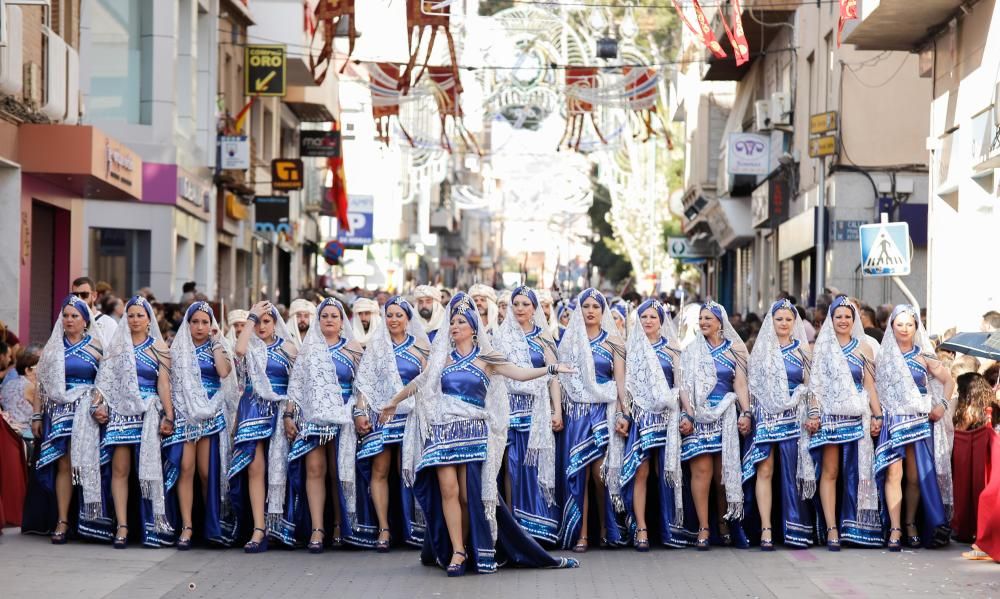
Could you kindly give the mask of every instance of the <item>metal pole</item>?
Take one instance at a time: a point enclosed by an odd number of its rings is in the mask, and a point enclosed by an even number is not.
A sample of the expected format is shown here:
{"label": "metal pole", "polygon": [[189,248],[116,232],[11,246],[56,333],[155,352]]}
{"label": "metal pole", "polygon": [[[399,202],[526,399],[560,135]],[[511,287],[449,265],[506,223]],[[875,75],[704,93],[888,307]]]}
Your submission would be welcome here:
{"label": "metal pole", "polygon": [[825,260],[826,246],[825,239],[826,227],[825,210],[826,200],[825,193],[826,177],[825,156],[820,158],[820,171],[817,214],[816,223],[817,227],[816,238],[816,292],[813,301],[815,303],[819,296],[824,293],[826,276],[825,269]]}

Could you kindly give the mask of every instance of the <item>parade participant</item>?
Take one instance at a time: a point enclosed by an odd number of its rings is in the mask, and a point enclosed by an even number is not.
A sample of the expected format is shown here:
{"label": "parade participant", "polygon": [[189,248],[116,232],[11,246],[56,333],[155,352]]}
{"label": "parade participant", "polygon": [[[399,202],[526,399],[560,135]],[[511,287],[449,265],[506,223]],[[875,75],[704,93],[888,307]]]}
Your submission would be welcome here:
{"label": "parade participant", "polygon": [[617,523],[605,481],[615,481],[620,475],[625,437],[629,427],[625,405],[625,344],[618,335],[605,297],[593,287],[582,291],[558,350],[559,361],[572,365],[577,372],[559,378],[564,390],[564,432],[560,437],[559,456],[564,469],[559,473],[563,511],[559,536],[561,545],[581,554],[589,549],[589,487],[593,482],[597,499],[597,511],[601,529],[601,544],[619,545],[625,543],[625,531]]}
{"label": "parade participant", "polygon": [[34,479],[29,485],[22,525],[22,531],[51,534],[52,544],[65,544],[70,531],[69,510],[74,497],[74,484],[80,485],[77,533],[83,537],[104,541],[112,539],[112,522],[107,515],[100,465],[100,427],[91,415],[94,404],[94,384],[103,352],[101,340],[91,335],[91,312],[85,300],[71,294],[62,302],[61,315],[44,347],[36,370],[39,387],[31,419],[34,435],[42,440],[38,454]]}
{"label": "parade participant", "polygon": [[271,534],[285,544],[294,547],[307,539],[310,553],[322,553],[325,545],[325,521],[328,472],[337,492],[333,500],[332,542],[336,547],[345,541],[362,546],[371,545],[374,535],[356,536],[353,525],[356,521],[355,460],[357,440],[353,420],[355,374],[363,350],[353,336],[343,305],[335,298],[326,298],[320,304],[298,355],[288,386],[288,400],[283,407],[282,425],[272,436],[268,461],[268,518],[277,525],[271,527]]}
{"label": "parade participant", "polygon": [[376,328],[376,324],[381,320],[381,309],[379,305],[376,301],[366,298],[358,298],[354,303],[352,307],[353,314],[351,324],[353,331],[353,337],[362,347],[366,347]]}
{"label": "parade participant", "polygon": [[414,290],[415,306],[422,326],[427,333],[429,340],[433,342],[436,334],[445,317],[445,310],[442,301],[442,292],[430,285],[419,285]]}
{"label": "parade participant", "polygon": [[168,436],[173,433],[175,423],[170,384],[170,354],[154,318],[151,305],[142,296],[135,296],[126,303],[126,313],[104,355],[94,384],[101,398],[93,417],[104,426],[101,461],[106,470],[101,475],[106,481],[110,473],[110,485],[117,525],[113,547],[121,549],[127,546],[130,474],[136,462],[140,491],[139,514],[142,524],[141,538],[144,545],[152,547],[173,544],[173,531],[166,517],[165,492],[160,436]]}
{"label": "parade participant", "polygon": [[497,304],[498,311],[497,316],[498,325],[502,324],[506,316],[511,301],[512,295],[511,291],[504,290],[498,295]]}
{"label": "parade participant", "polygon": [[[817,529],[825,533],[825,540],[829,551],[840,551],[842,540],[858,546],[882,546],[881,525],[873,468],[873,436],[877,437],[882,427],[883,418],[876,391],[872,355],[866,343],[857,308],[846,296],[838,296],[831,304],[828,315],[817,336],[811,366],[810,387],[817,400],[820,411],[819,418],[814,412],[809,414],[803,434],[809,436],[810,455],[815,465],[819,496],[817,515]],[[810,496],[811,486],[807,480],[803,488],[805,497]]]}
{"label": "parade participant", "polygon": [[232,457],[228,474],[235,529],[233,535],[242,534],[246,518],[245,509],[249,503],[253,532],[244,548],[247,553],[260,553],[266,551],[268,546],[265,524],[265,502],[268,485],[268,470],[277,467],[284,470],[284,465],[269,460],[269,446],[275,432],[281,403],[286,400],[288,382],[297,351],[277,310],[270,302],[262,301],[252,307],[248,315],[248,322],[253,324],[244,328],[237,340],[235,354],[238,360],[237,366],[244,371],[245,386],[239,402]]}
{"label": "parade participant", "polygon": [[168,467],[168,477],[177,476],[175,489],[180,521],[171,523],[178,532],[177,546],[179,550],[190,550],[193,534],[194,477],[196,472],[199,477],[203,512],[203,537],[206,542],[225,545],[232,542],[230,510],[227,474],[231,452],[230,430],[234,421],[240,389],[232,359],[219,335],[219,327],[212,309],[207,302],[201,301],[189,305],[170,350],[176,420],[175,433],[163,440],[164,460]]}
{"label": "parade participant", "polygon": [[[389,475],[394,462],[401,465],[401,448],[406,422],[414,401],[410,398],[398,406],[392,420],[383,424],[380,419],[381,411],[395,394],[424,370],[430,351],[430,343],[411,304],[401,296],[389,298],[385,306],[384,319],[380,319],[362,357],[355,385],[357,400],[354,426],[363,433],[357,457],[358,473],[362,480],[358,486],[358,528],[363,531],[375,531],[377,538],[374,542],[376,550],[381,553],[388,552],[393,538],[418,546],[422,546],[424,534],[423,517],[417,506],[411,489],[400,481],[399,486],[390,488]],[[390,504],[392,513],[402,516],[390,520]]]}
{"label": "parade participant", "polygon": [[249,311],[238,309],[229,311],[226,317],[227,330],[225,334],[224,340],[227,351],[232,355],[234,351],[238,337],[242,332],[248,321]]}
{"label": "parade participant", "polygon": [[622,339],[627,339],[627,316],[628,306],[623,302],[620,301],[612,306],[612,314],[618,333]]}
{"label": "parade participant", "polygon": [[551,336],[553,332],[554,320],[554,303],[552,293],[547,289],[537,289],[536,293],[542,313],[544,319],[547,324],[546,328],[549,332]]}
{"label": "parade participant", "polygon": [[725,309],[715,301],[701,304],[694,341],[684,350],[682,362],[681,418],[682,460],[689,462],[691,474],[690,490],[697,522],[696,548],[704,552],[711,546],[709,495],[714,482],[717,514],[712,523],[717,525],[718,540],[724,545],[746,547],[748,543],[741,525],[744,498],[742,490],[740,436],[750,434],[752,425],[747,378],[747,350],[730,323]]}
{"label": "parade participant", "polygon": [[473,299],[485,328],[485,332],[488,336],[494,334],[498,326],[498,316],[499,312],[497,304],[497,293],[495,289],[483,284],[475,284],[470,287],[468,295]]}
{"label": "parade participant", "polygon": [[[560,388],[556,379],[546,377],[526,382],[506,380],[510,413],[505,468],[505,497],[515,519],[524,530],[537,539],[556,543],[560,514],[555,502],[556,473],[554,432],[562,431],[563,426]],[[512,363],[523,368],[535,368],[556,364],[555,343],[549,334],[535,291],[525,285],[514,289],[507,307],[507,315],[494,338],[496,349]]]}
{"label": "parade participant", "polygon": [[936,359],[919,315],[912,306],[903,304],[896,307],[891,313],[876,362],[876,384],[885,419],[876,450],[874,468],[882,485],[890,522],[889,551],[900,551],[903,533],[900,518],[904,503],[907,544],[912,547],[935,547],[949,543],[953,498],[951,460],[953,425],[948,409],[948,398],[952,397],[954,383],[947,367]]}
{"label": "parade participant", "polygon": [[95,305],[98,298],[93,280],[88,277],[78,277],[71,283],[71,294],[84,301],[90,310],[92,317],[92,324],[90,328],[90,333],[95,336],[106,348],[109,344],[117,329],[117,322],[110,316],[101,313]]}
{"label": "parade participant", "polygon": [[555,312],[556,316],[556,324],[552,331],[554,337],[558,346],[560,344],[566,329],[569,324],[572,313],[576,310],[576,298],[561,301]]}
{"label": "parade participant", "polygon": [[503,384],[496,376],[523,381],[572,370],[564,365],[525,369],[512,364],[492,350],[472,298],[462,292],[453,296],[448,319],[435,339],[427,369],[394,396],[381,412],[381,422],[391,422],[398,404],[420,390],[405,431],[403,476],[413,487],[427,521],[422,557],[423,564],[445,566],[449,576],[462,576],[467,568],[480,573],[494,572],[498,563],[551,568],[577,567],[577,561],[550,556],[516,524],[498,492],[498,475],[507,438],[508,404]]}
{"label": "parade participant", "polygon": [[[679,407],[677,382],[679,378],[680,354],[676,333],[665,307],[653,298],[642,303],[635,312],[633,327],[628,339],[626,355],[626,389],[630,395],[633,424],[626,439],[621,474],[621,498],[629,515],[628,528],[636,549],[641,552],[648,551],[650,546],[649,519],[656,525],[654,537],[664,546],[685,547],[683,530],[682,475],[680,455]],[[658,501],[651,507],[647,503],[649,483],[656,485]]]}
{"label": "parade participant", "polygon": [[295,343],[296,347],[300,346],[307,332],[315,314],[316,306],[313,302],[300,298],[292,301],[288,311],[288,318],[285,324],[288,331],[290,340]]}
{"label": "parade participant", "polygon": [[[777,535],[785,544],[796,547],[808,547],[812,542],[812,521],[811,506],[799,490],[808,485],[808,497],[813,496],[815,485],[815,471],[808,449],[808,437],[801,434],[802,426],[808,426],[813,433],[819,429],[819,408],[809,392],[810,354],[803,321],[789,300],[783,299],[773,303],[764,320],[749,358],[749,387],[754,409],[754,430],[750,447],[743,458],[743,479],[746,494],[756,502],[761,522],[760,548],[764,551],[774,551],[774,541],[772,525],[772,502],[776,490],[782,520]],[[755,478],[752,488],[748,482]]]}

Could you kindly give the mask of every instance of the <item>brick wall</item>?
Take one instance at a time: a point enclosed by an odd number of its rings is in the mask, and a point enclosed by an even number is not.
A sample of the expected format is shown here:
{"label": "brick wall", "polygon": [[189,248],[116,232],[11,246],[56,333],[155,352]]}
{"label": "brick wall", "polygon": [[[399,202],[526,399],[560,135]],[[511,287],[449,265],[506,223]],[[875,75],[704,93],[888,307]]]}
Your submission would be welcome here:
{"label": "brick wall", "polygon": [[[43,58],[44,38],[42,31],[44,20],[43,8],[39,6],[19,6],[22,16],[22,48],[23,72],[26,77],[22,97],[16,99],[31,105],[43,97],[42,89],[31,89],[32,83],[26,79],[31,78],[40,85],[44,85],[44,62]],[[79,18],[80,0],[52,0],[51,29],[74,48],[79,50],[79,39],[80,23]],[[28,75],[33,72],[37,72],[37,76]]]}

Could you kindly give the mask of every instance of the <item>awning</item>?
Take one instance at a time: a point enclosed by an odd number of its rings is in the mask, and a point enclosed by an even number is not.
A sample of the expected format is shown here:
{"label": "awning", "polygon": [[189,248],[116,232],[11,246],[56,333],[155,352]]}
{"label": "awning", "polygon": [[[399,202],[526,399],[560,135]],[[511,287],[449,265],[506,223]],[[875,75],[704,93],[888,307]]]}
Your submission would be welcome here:
{"label": "awning", "polygon": [[[718,40],[726,54],[725,58],[716,58],[709,50],[705,50],[708,68],[702,79],[708,81],[740,81],[749,71],[755,60],[763,55],[774,39],[782,30],[781,23],[787,23],[794,14],[794,3],[790,3],[786,0],[774,0],[776,8],[769,8],[767,1],[753,2],[753,18],[748,10],[742,10],[741,18],[748,44],[750,60],[739,67],[736,66],[734,51],[722,25],[719,12],[713,20],[713,29]],[[727,6],[726,10],[727,23],[731,16]]]}
{"label": "awning", "polygon": [[[948,22],[967,0],[867,0],[858,4],[861,10],[860,21],[848,22],[843,44],[853,44],[860,50],[896,50],[911,51],[928,40],[936,28]],[[852,23],[858,23],[852,27]]]}

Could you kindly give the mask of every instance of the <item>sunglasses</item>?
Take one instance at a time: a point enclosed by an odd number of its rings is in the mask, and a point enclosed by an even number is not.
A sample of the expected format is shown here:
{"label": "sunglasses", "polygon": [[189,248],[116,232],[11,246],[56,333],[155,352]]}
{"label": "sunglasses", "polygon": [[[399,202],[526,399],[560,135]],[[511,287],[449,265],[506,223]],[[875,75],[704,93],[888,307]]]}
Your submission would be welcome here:
{"label": "sunglasses", "polygon": [[71,292],[71,294],[81,299],[85,300],[89,298],[91,294],[91,292],[87,291],[73,291],[75,292]]}

